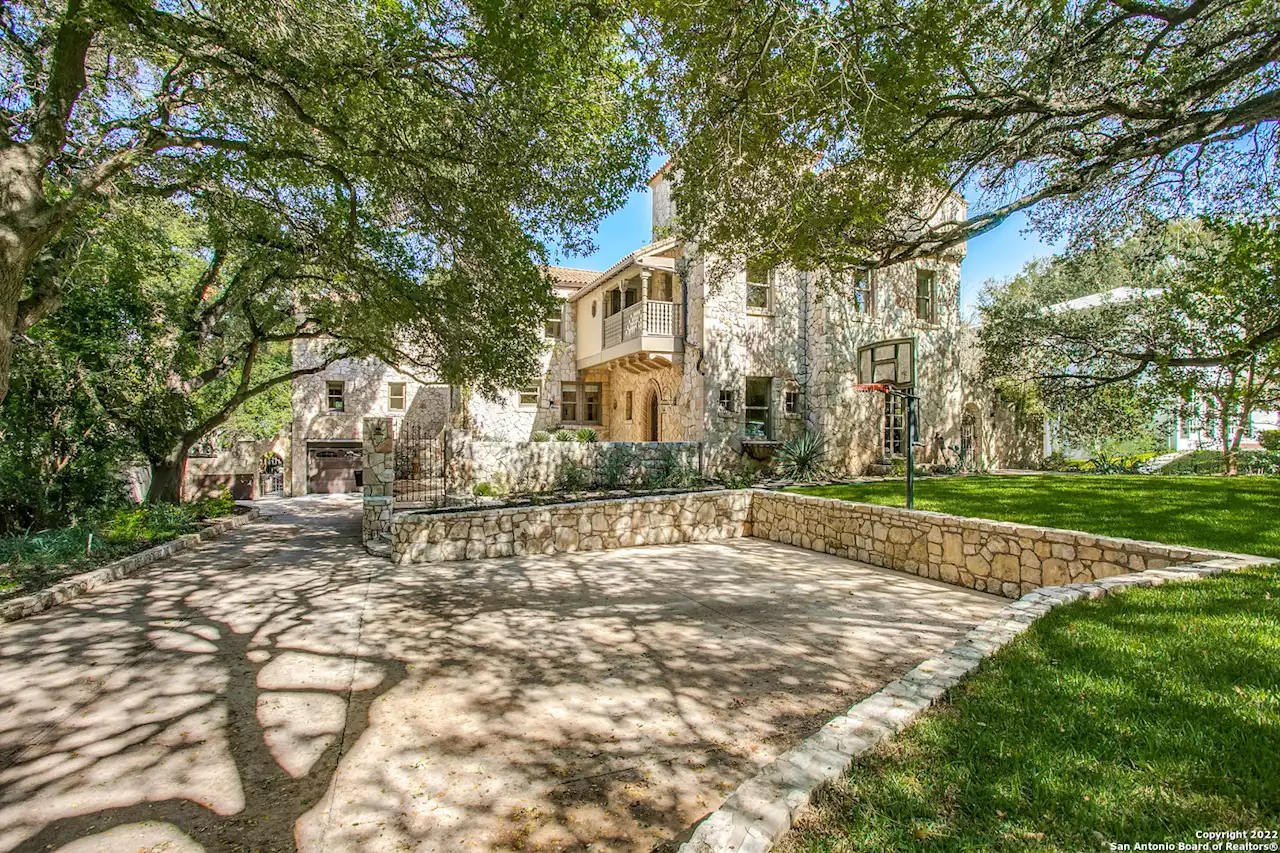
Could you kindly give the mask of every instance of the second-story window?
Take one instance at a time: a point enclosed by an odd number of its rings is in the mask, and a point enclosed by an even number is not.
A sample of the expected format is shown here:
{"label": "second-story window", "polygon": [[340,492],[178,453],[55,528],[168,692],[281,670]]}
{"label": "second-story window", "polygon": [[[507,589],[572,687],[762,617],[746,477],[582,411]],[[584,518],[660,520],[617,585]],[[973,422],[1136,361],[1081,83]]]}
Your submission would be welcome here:
{"label": "second-story window", "polygon": [[746,269],[746,306],[749,313],[765,314],[770,313],[774,310],[774,292],[773,283],[774,275],[772,270],[755,260],[749,260]]}
{"label": "second-story window", "polygon": [[552,315],[548,316],[545,322],[544,331],[547,338],[556,341],[562,340],[562,316],[561,309],[558,308]]}
{"label": "second-story window", "polygon": [[327,407],[329,411],[344,411],[344,391],[345,383],[341,381],[327,381],[326,388]]}
{"label": "second-story window", "polygon": [[917,269],[916,278],[916,319],[926,323],[934,323],[936,319],[936,272],[931,270]]}
{"label": "second-story window", "polygon": [[733,414],[736,410],[736,395],[734,389],[721,389],[719,392],[719,408],[721,413]]}
{"label": "second-story window", "polygon": [[859,269],[853,271],[852,283],[850,296],[854,311],[858,314],[869,316],[874,313],[874,295],[870,272],[867,270]]}
{"label": "second-story window", "polygon": [[388,385],[388,411],[404,411],[406,407],[406,383],[402,382],[390,382]]}

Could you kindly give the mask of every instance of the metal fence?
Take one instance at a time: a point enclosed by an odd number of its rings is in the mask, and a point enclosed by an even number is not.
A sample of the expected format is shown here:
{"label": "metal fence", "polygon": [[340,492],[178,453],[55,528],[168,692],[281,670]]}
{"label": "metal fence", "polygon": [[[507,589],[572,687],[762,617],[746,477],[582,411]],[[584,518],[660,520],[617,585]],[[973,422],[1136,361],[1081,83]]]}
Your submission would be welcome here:
{"label": "metal fence", "polygon": [[440,436],[439,428],[430,429],[418,424],[402,424],[395,440],[395,475],[393,496],[396,504],[418,505],[434,507],[444,506],[447,500],[449,474],[446,453],[446,444]]}

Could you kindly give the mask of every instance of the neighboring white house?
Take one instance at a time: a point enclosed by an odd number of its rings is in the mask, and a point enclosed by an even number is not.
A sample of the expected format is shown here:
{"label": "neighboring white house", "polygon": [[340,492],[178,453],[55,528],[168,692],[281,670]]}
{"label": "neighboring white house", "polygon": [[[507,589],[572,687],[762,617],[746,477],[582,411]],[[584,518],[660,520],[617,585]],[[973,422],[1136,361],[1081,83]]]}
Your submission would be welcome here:
{"label": "neighboring white house", "polygon": [[[1215,406],[1210,399],[1198,399],[1180,411],[1172,406],[1157,414],[1154,425],[1157,433],[1162,436],[1168,451],[1177,452],[1201,449],[1222,449],[1221,424],[1213,413]],[[1110,290],[1073,299],[1049,307],[1048,311],[1057,312],[1084,310],[1110,304],[1123,303],[1160,294],[1163,290],[1119,287]],[[1254,450],[1260,447],[1256,437],[1259,432],[1280,428],[1280,411],[1259,410],[1252,413],[1246,425],[1240,447],[1246,450]],[[1069,459],[1084,459],[1090,455],[1087,450],[1072,446],[1059,435],[1052,420],[1046,420],[1043,429],[1043,449],[1045,457],[1059,452]],[[1233,423],[1229,426],[1233,433],[1237,425]],[[1188,411],[1200,413],[1188,415]]]}

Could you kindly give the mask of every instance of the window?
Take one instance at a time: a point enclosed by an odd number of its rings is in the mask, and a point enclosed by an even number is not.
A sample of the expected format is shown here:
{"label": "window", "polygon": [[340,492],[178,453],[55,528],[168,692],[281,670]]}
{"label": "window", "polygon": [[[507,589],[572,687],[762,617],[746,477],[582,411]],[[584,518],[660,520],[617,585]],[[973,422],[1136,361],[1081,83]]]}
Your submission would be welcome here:
{"label": "window", "polygon": [[328,381],[326,386],[327,390],[327,403],[329,411],[344,411],[344,387],[345,383],[341,381]]}
{"label": "window", "polygon": [[562,315],[559,309],[555,313],[546,319],[544,329],[545,335],[549,340],[562,340]]}
{"label": "window", "polygon": [[856,313],[869,316],[874,313],[874,294],[869,270],[854,270],[850,296],[853,308]]}
{"label": "window", "polygon": [[390,382],[388,385],[388,410],[393,411],[404,411],[406,407],[406,383],[402,382]]}
{"label": "window", "polygon": [[746,382],[746,389],[744,409],[745,418],[744,437],[750,439],[772,439],[772,377],[747,377]]}
{"label": "window", "polygon": [[800,414],[800,394],[799,390],[786,390],[784,393],[784,411],[786,415],[794,416]]}
{"label": "window", "polygon": [[625,418],[628,422],[633,420],[633,401],[634,403],[633,391],[627,391],[625,397]]}
{"label": "window", "polygon": [[902,456],[905,452],[906,429],[905,400],[901,397],[885,394],[884,440],[884,453],[886,457]]}
{"label": "window", "polygon": [[518,392],[518,404],[520,408],[537,408],[540,396],[540,387],[537,383],[520,388]]}
{"label": "window", "polygon": [[770,313],[773,309],[773,271],[754,261],[748,261],[746,272],[746,306],[749,313]]}
{"label": "window", "polygon": [[719,393],[719,408],[722,413],[733,414],[736,410],[736,406],[735,393],[733,389],[722,389]]}
{"label": "window", "polygon": [[916,319],[929,323],[935,322],[936,272],[931,270],[917,269],[916,284]]}
{"label": "window", "polygon": [[561,420],[565,422],[597,424],[601,423],[601,383],[577,383],[567,382],[562,384],[561,399]]}

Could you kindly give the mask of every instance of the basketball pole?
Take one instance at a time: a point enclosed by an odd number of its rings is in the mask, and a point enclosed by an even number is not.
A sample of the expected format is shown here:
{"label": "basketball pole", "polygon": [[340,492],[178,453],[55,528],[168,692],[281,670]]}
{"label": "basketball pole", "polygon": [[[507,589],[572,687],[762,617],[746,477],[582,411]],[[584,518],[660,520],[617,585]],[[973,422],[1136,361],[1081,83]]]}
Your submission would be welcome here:
{"label": "basketball pole", "polygon": [[881,393],[904,400],[906,424],[906,509],[913,509],[914,501],[914,447],[916,435],[916,405],[918,398],[914,391],[905,391],[885,383],[864,383],[853,386],[855,391],[867,391]]}

